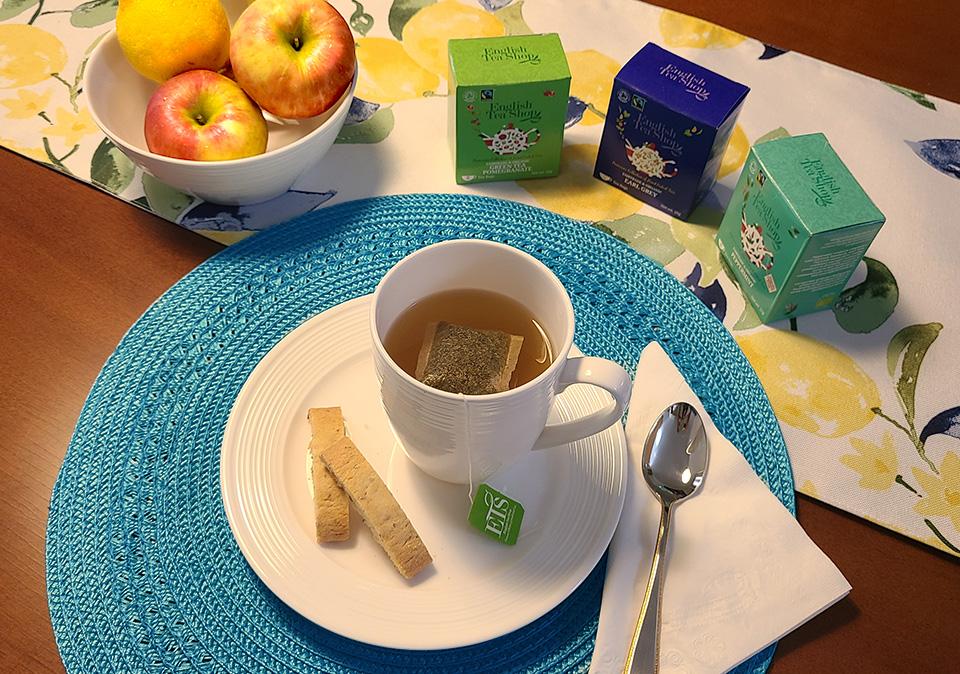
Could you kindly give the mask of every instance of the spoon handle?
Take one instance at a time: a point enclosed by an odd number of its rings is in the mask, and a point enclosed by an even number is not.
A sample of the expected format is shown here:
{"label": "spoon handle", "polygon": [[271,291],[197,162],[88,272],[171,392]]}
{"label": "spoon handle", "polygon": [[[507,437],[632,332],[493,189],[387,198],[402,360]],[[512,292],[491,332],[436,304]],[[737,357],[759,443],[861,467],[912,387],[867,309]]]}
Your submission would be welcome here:
{"label": "spoon handle", "polygon": [[656,674],[659,670],[659,642],[661,617],[660,606],[663,589],[663,567],[661,563],[664,558],[672,511],[669,503],[662,503],[659,529],[649,577],[635,630],[622,674]]}

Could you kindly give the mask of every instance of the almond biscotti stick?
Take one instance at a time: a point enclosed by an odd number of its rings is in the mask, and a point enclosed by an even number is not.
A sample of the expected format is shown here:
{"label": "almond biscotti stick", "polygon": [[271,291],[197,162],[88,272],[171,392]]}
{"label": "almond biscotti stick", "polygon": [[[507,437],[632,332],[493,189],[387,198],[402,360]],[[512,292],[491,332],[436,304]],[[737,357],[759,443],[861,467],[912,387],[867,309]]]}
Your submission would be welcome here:
{"label": "almond biscotti stick", "polygon": [[318,456],[324,449],[345,436],[343,417],[339,406],[330,408],[312,408],[308,410],[308,417],[312,430],[310,448],[312,459],[312,471],[316,533],[318,543],[346,540],[350,536],[349,521],[349,500]]}
{"label": "almond biscotti stick", "polygon": [[432,558],[414,528],[385,484],[349,438],[343,438],[321,451],[320,458],[349,497],[378,542],[403,577],[410,579],[432,562]]}

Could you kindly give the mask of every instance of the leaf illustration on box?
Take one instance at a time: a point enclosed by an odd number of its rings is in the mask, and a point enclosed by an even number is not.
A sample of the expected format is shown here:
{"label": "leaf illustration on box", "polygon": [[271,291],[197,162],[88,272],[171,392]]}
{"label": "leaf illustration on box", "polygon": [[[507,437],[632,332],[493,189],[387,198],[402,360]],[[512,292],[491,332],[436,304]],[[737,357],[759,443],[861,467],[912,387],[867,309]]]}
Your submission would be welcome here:
{"label": "leaf illustration on box", "polygon": [[364,121],[343,127],[335,140],[336,144],[369,144],[378,143],[387,138],[394,127],[395,120],[393,111],[388,107],[381,107],[370,117]]}
{"label": "leaf illustration on box", "polygon": [[911,99],[918,104],[931,110],[936,110],[936,106],[933,101],[929,100],[926,95],[920,92],[903,87],[898,86],[893,84],[887,83],[887,86],[897,92]]}
{"label": "leaf illustration on box", "polygon": [[390,8],[388,15],[388,24],[390,31],[398,40],[402,40],[402,32],[403,28],[412,16],[421,9],[429,5],[435,4],[436,0],[394,0]]}
{"label": "leaf illustration on box", "polygon": [[928,139],[914,142],[905,141],[914,152],[930,166],[945,174],[960,179],[960,139]]}
{"label": "leaf illustration on box", "polygon": [[0,21],[2,21],[15,17],[27,9],[37,4],[40,0],[3,0],[0,4]]}
{"label": "leaf illustration on box", "polygon": [[685,249],[673,237],[670,230],[670,225],[665,221],[645,215],[635,214],[620,219],[595,223],[597,227],[623,241],[639,252],[663,266],[667,265],[681,255]]}
{"label": "leaf illustration on box", "polygon": [[131,160],[108,139],[104,138],[94,152],[91,162],[90,177],[94,184],[116,194],[123,192],[132,182],[136,169]]}
{"label": "leaf illustration on box", "polygon": [[760,60],[770,60],[788,52],[790,50],[785,50],[769,44],[764,43],[764,52],[757,58]]}
{"label": "leaf illustration on box", "polygon": [[564,125],[565,128],[569,128],[577,124],[582,120],[584,113],[587,109],[587,103],[574,96],[569,96],[566,117]]}
{"label": "leaf illustration on box", "polygon": [[180,225],[192,230],[237,231],[246,230],[261,230],[315,209],[336,195],[336,191],[316,192],[297,190],[290,190],[274,199],[253,205],[221,205],[202,201],[185,211],[179,221]]}
{"label": "leaf illustration on box", "polygon": [[700,263],[696,263],[690,274],[682,280],[683,285],[696,295],[721,322],[726,318],[727,302],[725,294],[719,280],[715,280],[709,286],[705,287],[700,286],[702,271]]}
{"label": "leaf illustration on box", "polygon": [[833,312],[838,324],[846,331],[852,333],[869,333],[884,323],[892,314],[899,300],[899,290],[896,280],[888,267],[874,258],[864,257],[867,270],[867,275],[863,282],[843,291],[833,307]]}
{"label": "leaf illustration on box", "polygon": [[73,26],[83,28],[93,27],[107,23],[114,20],[116,15],[118,4],[118,0],[90,0],[79,5],[72,10],[70,18],[70,22]]}
{"label": "leaf illustration on box", "polygon": [[176,222],[180,214],[194,202],[195,198],[163,183],[148,173],[143,173],[141,182],[145,194],[146,204],[150,210],[159,216],[172,222]]}
{"label": "leaf illustration on box", "polygon": [[960,407],[953,407],[939,413],[929,420],[920,433],[920,438],[921,442],[925,442],[930,436],[937,435],[946,435],[955,438],[960,439]]}

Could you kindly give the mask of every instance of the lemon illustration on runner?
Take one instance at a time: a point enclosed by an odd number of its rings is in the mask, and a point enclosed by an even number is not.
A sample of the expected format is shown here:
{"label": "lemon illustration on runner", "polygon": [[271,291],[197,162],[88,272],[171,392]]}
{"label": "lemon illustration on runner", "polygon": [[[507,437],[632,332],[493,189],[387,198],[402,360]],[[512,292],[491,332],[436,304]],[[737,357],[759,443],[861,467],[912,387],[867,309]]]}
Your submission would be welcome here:
{"label": "lemon illustration on runner", "polygon": [[729,142],[722,159],[717,178],[721,178],[737,170],[744,164],[750,147],[749,141],[742,127],[738,124],[736,124],[730,138]]}
{"label": "lemon illustration on runner", "polygon": [[[620,65],[617,61],[595,50],[587,50],[567,52],[566,56],[571,74],[570,95],[579,99],[605,114],[609,103],[614,78],[619,71]],[[586,125],[595,125],[603,122],[603,118],[588,107],[580,123]]]}
{"label": "lemon illustration on runner", "polygon": [[392,39],[376,37],[362,37],[356,40],[356,52],[360,67],[356,91],[356,96],[363,100],[383,104],[422,97],[425,93],[438,90],[440,79],[437,75],[423,68],[409,56],[400,42]]}
{"label": "lemon illustration on runner", "polygon": [[660,32],[666,46],[671,47],[703,48],[716,49],[734,47],[746,39],[743,35],[709,22],[669,10],[662,10],[659,24]]}
{"label": "lemon illustration on runner", "polygon": [[636,212],[643,206],[627,194],[594,178],[593,171],[599,146],[592,144],[564,145],[562,150],[558,177],[518,181],[517,185],[525,190],[544,208],[575,219],[594,221],[616,220]]}
{"label": "lemon illustration on runner", "polygon": [[841,437],[863,428],[876,417],[872,409],[880,406],[880,396],[875,383],[852,358],[835,347],[800,333],[782,330],[766,329],[745,336],[737,337],[737,341],[759,377],[778,419],[799,429],[827,438]]}
{"label": "lemon illustration on runner", "polygon": [[65,47],[58,38],[37,26],[17,24],[0,24],[0,88],[13,88],[32,85],[47,78],[52,74],[61,72],[66,65],[67,55]]}
{"label": "lemon illustration on runner", "polygon": [[447,44],[450,39],[503,36],[506,32],[503,23],[494,15],[481,9],[463,4],[455,0],[443,0],[425,7],[412,16],[402,29],[402,39],[404,48],[413,60],[427,71],[446,78],[448,69]]}
{"label": "lemon illustration on runner", "polygon": [[180,73],[194,69],[218,70],[226,64],[229,54],[230,26],[224,9],[218,0],[120,0],[116,20],[118,41],[127,59],[136,71],[154,81],[162,82]]}

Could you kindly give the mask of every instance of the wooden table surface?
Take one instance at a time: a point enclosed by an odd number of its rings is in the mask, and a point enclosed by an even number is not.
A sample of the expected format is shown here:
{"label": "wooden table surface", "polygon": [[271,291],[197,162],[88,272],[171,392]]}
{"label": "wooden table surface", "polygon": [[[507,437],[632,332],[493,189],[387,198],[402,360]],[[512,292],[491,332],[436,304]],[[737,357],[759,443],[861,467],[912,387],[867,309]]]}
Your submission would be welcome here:
{"label": "wooden table surface", "polygon": [[[0,149],[0,386],[0,540],[5,548],[0,569],[0,672],[62,672],[48,615],[44,584],[44,533],[50,493],[83,401],[98,371],[129,325],[176,280],[219,249],[218,245],[9,152]],[[953,558],[802,496],[798,505],[800,523],[849,579],[854,589],[849,597],[782,640],[771,672],[960,672],[960,564]],[[960,4],[952,0],[845,0],[836,3],[817,0],[659,0],[658,4],[699,15],[781,47],[794,49],[893,82],[960,102]]]}

